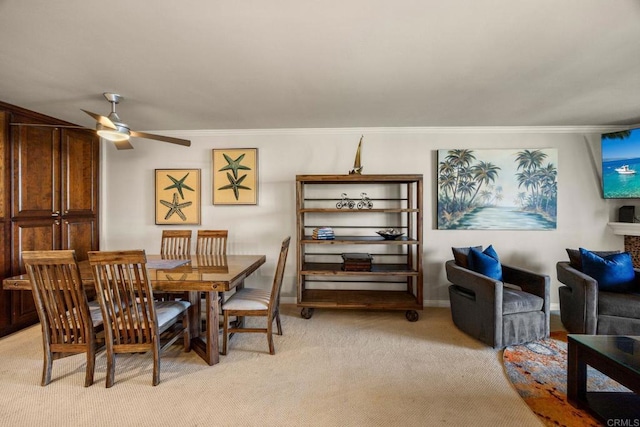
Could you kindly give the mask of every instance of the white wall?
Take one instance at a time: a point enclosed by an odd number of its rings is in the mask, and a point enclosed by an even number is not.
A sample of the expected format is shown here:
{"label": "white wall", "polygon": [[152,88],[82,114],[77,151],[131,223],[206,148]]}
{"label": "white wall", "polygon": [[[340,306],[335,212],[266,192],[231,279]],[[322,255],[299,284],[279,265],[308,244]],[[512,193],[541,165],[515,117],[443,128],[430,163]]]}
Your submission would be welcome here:
{"label": "white wall", "polygon": [[[451,246],[493,245],[504,263],[516,265],[551,275],[552,306],[557,308],[558,294],[555,267],[556,261],[567,259],[565,248],[623,249],[623,237],[612,233],[606,222],[614,219],[617,207],[626,203],[602,200],[600,186],[600,134],[586,134],[548,129],[373,129],[214,131],[165,132],[165,134],[192,139],[192,146],[188,148],[150,140],[133,140],[134,150],[116,151],[109,142],[103,141],[102,164],[101,248],[105,250],[143,248],[149,253],[159,252],[161,230],[167,226],[155,226],[154,201],[154,169],[177,168],[199,168],[202,172],[202,225],[190,227],[229,229],[229,254],[267,253],[267,264],[249,279],[249,285],[269,288],[272,279],[280,241],[288,234],[295,240],[295,174],[345,174],[351,168],[360,134],[364,135],[362,158],[365,174],[417,173],[425,176],[424,249],[424,292],[426,305],[448,305],[447,282],[442,265],[451,257]],[[436,192],[437,150],[453,148],[558,148],[558,214],[557,229],[552,231],[462,230],[448,231],[436,229]],[[211,149],[234,148],[258,148],[259,174],[259,202],[257,206],[213,206],[211,196]],[[283,301],[295,302],[295,243],[292,241],[291,254],[288,260],[282,292]]]}

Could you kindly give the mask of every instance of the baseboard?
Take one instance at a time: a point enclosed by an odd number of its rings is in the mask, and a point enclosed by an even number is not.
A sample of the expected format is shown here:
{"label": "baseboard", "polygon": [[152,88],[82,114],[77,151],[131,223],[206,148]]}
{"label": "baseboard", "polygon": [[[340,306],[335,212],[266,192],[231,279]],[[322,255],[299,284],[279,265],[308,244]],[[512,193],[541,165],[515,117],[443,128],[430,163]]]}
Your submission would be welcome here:
{"label": "baseboard", "polygon": [[[450,307],[450,300],[424,300],[423,303],[424,307]],[[286,304],[296,304],[297,302],[296,297],[281,297],[281,303]],[[550,303],[550,310],[555,311],[559,311],[559,303]]]}

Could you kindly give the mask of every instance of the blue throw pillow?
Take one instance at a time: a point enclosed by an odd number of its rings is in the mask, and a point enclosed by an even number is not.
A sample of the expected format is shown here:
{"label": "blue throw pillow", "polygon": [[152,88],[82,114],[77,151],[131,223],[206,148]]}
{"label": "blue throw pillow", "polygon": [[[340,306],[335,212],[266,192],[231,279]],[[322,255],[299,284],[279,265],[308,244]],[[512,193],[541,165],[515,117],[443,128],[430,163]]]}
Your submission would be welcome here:
{"label": "blue throw pillow", "polygon": [[579,248],[582,262],[582,269],[584,273],[595,279],[598,283],[599,290],[613,292],[627,292],[634,288],[635,273],[631,257],[628,252],[613,254],[602,257],[594,253],[583,248]]}
{"label": "blue throw pillow", "polygon": [[501,265],[497,254],[492,245],[490,245],[482,252],[472,247],[470,249],[468,258],[469,268],[474,271],[499,281],[503,280]]}

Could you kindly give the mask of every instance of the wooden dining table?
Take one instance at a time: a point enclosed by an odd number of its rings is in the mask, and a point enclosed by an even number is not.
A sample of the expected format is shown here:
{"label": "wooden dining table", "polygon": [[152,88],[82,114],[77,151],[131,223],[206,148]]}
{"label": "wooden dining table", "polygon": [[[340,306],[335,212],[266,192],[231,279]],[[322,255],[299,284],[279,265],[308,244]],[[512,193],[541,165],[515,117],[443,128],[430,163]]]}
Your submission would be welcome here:
{"label": "wooden dining table", "polygon": [[[198,255],[169,257],[152,254],[147,254],[147,268],[150,281],[154,292],[184,293],[188,294],[191,305],[189,312],[191,333],[191,347],[209,366],[219,362],[219,317],[218,297],[220,292],[226,292],[244,286],[244,280],[266,262],[266,255]],[[31,290],[28,276],[24,274],[4,279],[2,284],[3,290]],[[83,285],[94,288],[94,281],[88,261],[79,261],[79,266]],[[204,316],[200,302],[203,292],[205,296]],[[202,316],[205,320],[204,331],[201,320]]]}

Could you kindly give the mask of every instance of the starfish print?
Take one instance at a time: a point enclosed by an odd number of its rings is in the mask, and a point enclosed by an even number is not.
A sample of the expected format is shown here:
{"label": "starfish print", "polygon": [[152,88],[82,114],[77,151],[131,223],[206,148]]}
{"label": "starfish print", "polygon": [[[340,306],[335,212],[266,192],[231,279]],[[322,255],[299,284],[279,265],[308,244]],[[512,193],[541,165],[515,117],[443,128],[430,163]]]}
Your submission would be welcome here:
{"label": "starfish print", "polygon": [[180,195],[183,200],[184,198],[183,189],[187,190],[194,191],[193,189],[185,184],[184,183],[189,174],[188,172],[183,178],[179,180],[169,175],[166,176],[173,182],[173,184],[169,186],[164,188],[164,190],[168,190],[172,188],[176,189]]}
{"label": "starfish print", "polygon": [[[232,170],[234,179],[238,179],[238,170],[250,170],[252,169],[239,163],[245,158],[245,154],[240,155],[237,159],[234,160],[226,154],[223,153],[223,155],[228,164],[220,169],[218,171]],[[232,182],[231,180],[230,178],[230,182]]]}
{"label": "starfish print", "polygon": [[190,201],[182,203],[178,203],[178,193],[173,193],[173,203],[164,200],[160,200],[161,204],[169,208],[169,209],[164,219],[167,220],[175,213],[185,222],[187,218],[181,210],[182,209],[192,205],[192,202]]}
{"label": "starfish print", "polygon": [[230,184],[224,186],[219,188],[218,190],[233,189],[236,200],[240,199],[239,198],[239,190],[242,189],[251,190],[251,188],[241,185],[242,181],[248,176],[246,174],[236,180],[231,174],[227,172],[227,177],[230,183]]}

